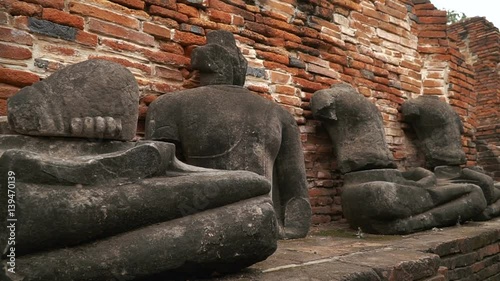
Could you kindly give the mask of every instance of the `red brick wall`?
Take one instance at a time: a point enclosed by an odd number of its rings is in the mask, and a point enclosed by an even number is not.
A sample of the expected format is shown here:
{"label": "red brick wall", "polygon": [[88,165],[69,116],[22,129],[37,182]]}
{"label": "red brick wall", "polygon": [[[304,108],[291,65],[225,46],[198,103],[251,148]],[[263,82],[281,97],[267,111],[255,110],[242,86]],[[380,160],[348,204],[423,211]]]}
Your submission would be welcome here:
{"label": "red brick wall", "polygon": [[461,51],[465,56],[466,61],[472,65],[476,76],[474,87],[477,97],[477,124],[476,129],[478,157],[478,164],[484,167],[485,170],[494,176],[496,180],[500,181],[500,88],[500,33],[498,28],[484,18],[476,17],[451,25],[448,30],[451,35],[458,38],[458,45]]}
{"label": "red brick wall", "polygon": [[[445,13],[437,10],[426,0],[176,0],[2,0],[0,6],[0,114],[5,115],[6,99],[22,87],[44,78],[65,65],[93,58],[107,59],[123,64],[135,74],[141,90],[139,132],[143,131],[143,121],[149,103],[159,95],[197,85],[197,75],[190,70],[190,53],[194,46],[205,44],[205,35],[209,30],[222,29],[233,32],[243,53],[249,62],[249,70],[245,87],[284,106],[294,115],[300,127],[315,223],[341,219],[340,197],[342,180],[336,168],[331,142],[320,123],[312,118],[309,106],[310,97],[316,91],[342,81],[354,85],[362,95],[377,105],[383,115],[388,144],[400,168],[421,165],[421,157],[412,142],[412,132],[401,120],[399,108],[406,99],[423,94],[439,95],[454,106],[460,114],[467,128],[463,146],[468,154],[469,164],[475,164],[474,134],[475,122],[473,83],[473,73],[456,47],[456,42],[447,34]],[[40,22],[32,18],[45,20],[53,28],[48,31],[40,31]]]}

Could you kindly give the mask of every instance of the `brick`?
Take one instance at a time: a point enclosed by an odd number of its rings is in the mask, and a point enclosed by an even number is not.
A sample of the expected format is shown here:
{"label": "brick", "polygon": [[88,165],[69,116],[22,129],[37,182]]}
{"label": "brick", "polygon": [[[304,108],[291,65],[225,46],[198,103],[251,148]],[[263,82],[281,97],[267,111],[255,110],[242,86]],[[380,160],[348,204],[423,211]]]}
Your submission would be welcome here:
{"label": "brick", "polygon": [[236,15],[232,14],[231,17],[232,17],[231,20],[231,24],[238,26],[244,26],[245,20],[243,17]]}
{"label": "brick", "polygon": [[332,0],[332,3],[345,8],[349,10],[360,11],[361,11],[361,5],[357,3],[355,2],[357,1],[347,0]]}
{"label": "brick", "polygon": [[211,29],[216,29],[217,25],[217,24],[211,21],[201,19],[191,18],[188,21],[189,24],[196,25],[204,28]]}
{"label": "brick", "polygon": [[442,10],[438,10],[434,9],[430,10],[423,10],[419,9],[415,11],[415,15],[416,15],[419,17],[444,17],[446,16],[446,12]]}
{"label": "brick", "polygon": [[43,45],[42,49],[44,53],[49,53],[58,55],[69,56],[74,56],[78,55],[78,52],[74,49],[63,45],[59,45],[45,44],[47,45]]}
{"label": "brick", "polygon": [[137,43],[143,45],[150,46],[154,46],[154,37],[148,34],[146,34],[130,29],[109,23],[99,20],[92,18],[90,18],[88,23],[89,31],[95,32],[101,34],[120,38]]}
{"label": "brick", "polygon": [[285,56],[283,55],[270,52],[260,51],[262,50],[256,50],[257,56],[257,58],[261,58],[270,61],[272,61],[286,65],[288,65],[289,61],[289,60],[288,56]]}
{"label": "brick", "polygon": [[159,6],[164,7],[175,10],[177,7],[176,0],[145,0],[145,2],[150,4]]}
{"label": "brick", "polygon": [[336,37],[327,34],[323,34],[323,33],[319,35],[321,39],[336,46],[342,48],[340,49],[345,49],[346,45],[344,41]]}
{"label": "brick", "polygon": [[177,54],[170,53],[159,51],[153,51],[148,49],[144,49],[143,54],[150,60],[157,63],[178,66],[188,66],[190,63],[190,58]]}
{"label": "brick", "polygon": [[309,55],[307,54],[299,53],[299,57],[302,61],[307,62],[318,65],[319,66],[325,67],[329,67],[329,62],[321,58],[314,56]]}
{"label": "brick", "polygon": [[30,17],[28,20],[28,28],[33,32],[57,38],[61,38],[70,41],[75,41],[76,36],[78,31],[76,28],[58,24],[53,22]]}
{"label": "brick", "polygon": [[303,35],[303,31],[300,28],[285,21],[273,19],[273,18],[266,17],[262,17],[258,22],[263,23],[267,25],[278,29],[287,31],[297,35]]}
{"label": "brick", "polygon": [[336,190],[332,188],[312,188],[310,189],[309,190],[309,196],[312,198],[322,196],[332,196],[336,195]]}
{"label": "brick", "polygon": [[0,68],[0,82],[20,87],[28,86],[40,80],[39,76],[30,72],[29,72],[18,70],[4,68]]}
{"label": "brick", "polygon": [[[239,34],[244,37],[246,37],[257,42],[266,43],[268,42],[268,38],[265,36],[257,32],[254,32],[247,29],[242,29]],[[247,23],[248,22],[244,23],[247,24]]]}
{"label": "brick", "polygon": [[[84,2],[89,5],[92,5],[97,6],[103,8],[107,10],[137,18],[144,20],[149,20],[152,18],[151,17],[146,11],[142,10],[131,9],[123,5],[112,2],[108,0],[87,0],[83,1],[78,1],[80,2]],[[73,1],[68,1],[71,2],[75,2]]]}
{"label": "brick", "polygon": [[139,70],[148,75],[152,74],[152,71],[151,66],[148,65],[143,63],[135,62],[129,59],[111,56],[94,55],[90,55],[88,59],[96,59],[105,60],[117,63],[129,68],[134,68]]}
{"label": "brick", "polygon": [[40,6],[44,7],[51,8],[62,10],[64,7],[64,0],[22,0],[25,2],[42,5]]}
{"label": "brick", "polygon": [[6,116],[7,114],[7,101],[2,99],[0,99],[0,116]]}
{"label": "brick", "polygon": [[297,68],[287,67],[286,65],[274,62],[268,61],[263,61],[262,63],[266,69],[273,70],[277,70],[288,73],[294,76],[295,76],[299,74],[299,72]]}
{"label": "brick", "polygon": [[127,27],[135,29],[139,29],[139,22],[137,19],[121,14],[113,12],[109,10],[100,8],[98,7],[76,2],[72,2],[70,5],[70,10],[71,12],[104,20],[110,22]]}
{"label": "brick", "polygon": [[227,4],[219,0],[210,0],[209,3],[209,7],[218,10],[228,13],[236,14],[237,15],[241,16],[247,20],[251,21],[255,21],[255,17],[253,13],[234,6]]}
{"label": "brick", "polygon": [[340,32],[340,27],[334,23],[324,20],[314,16],[310,16],[308,17],[307,26],[308,26],[319,31],[330,30],[333,32]]}
{"label": "brick", "polygon": [[269,71],[269,78],[272,83],[286,84],[290,81],[291,75],[274,71]]}
{"label": "brick", "polygon": [[449,49],[446,47],[425,46],[419,46],[417,50],[418,50],[419,53],[428,54],[445,54],[447,53]]}
{"label": "brick", "polygon": [[5,83],[0,83],[0,99],[7,99],[17,93],[20,89],[19,87],[15,87],[11,85],[3,84]]}
{"label": "brick", "polygon": [[15,16],[13,19],[13,27],[21,30],[25,30],[29,31],[30,30],[29,27],[30,18],[25,16]]}
{"label": "brick", "polygon": [[185,5],[187,4],[178,3],[177,6],[177,10],[178,12],[186,15],[189,17],[199,18],[200,15],[198,9],[195,8],[191,6]]}
{"label": "brick", "polygon": [[5,27],[0,27],[0,41],[9,42],[13,42],[17,44],[28,45],[30,46],[33,45],[33,40],[32,36],[28,33],[24,31]]}
{"label": "brick", "polygon": [[180,86],[176,85],[171,84],[173,83],[156,82],[152,82],[151,85],[151,89],[157,92],[162,93],[167,93],[176,91],[180,90]]}
{"label": "brick", "polygon": [[207,9],[207,14],[209,18],[211,20],[223,23],[229,24],[232,22],[232,18],[231,14],[219,10],[213,9]]}
{"label": "brick", "polygon": [[276,98],[279,103],[294,106],[299,107],[301,104],[301,100],[299,97],[283,95],[275,95],[274,97]]}
{"label": "brick", "polygon": [[329,77],[337,79],[341,77],[340,76],[338,72],[334,70],[327,68],[322,67],[312,64],[308,64],[307,66],[307,70],[312,73],[314,73]]}
{"label": "brick", "polygon": [[436,38],[446,38],[446,32],[442,31],[428,30],[423,30],[419,33],[419,37]]}
{"label": "brick", "polygon": [[461,267],[472,265],[476,261],[478,257],[478,253],[476,252],[466,253],[468,254],[455,255],[450,257],[446,257],[441,260],[441,265],[445,266],[449,269],[452,270],[456,268]]}
{"label": "brick", "polygon": [[447,21],[447,17],[445,16],[441,17],[419,17],[419,23],[422,24],[446,24]]}
{"label": "brick", "polygon": [[159,66],[156,66],[155,69],[155,74],[156,76],[170,80],[179,81],[183,81],[184,79],[182,74],[179,70],[175,69],[168,68]]}
{"label": "brick", "polygon": [[3,11],[3,9],[8,9],[13,3],[16,0],[2,0],[4,1],[0,1],[0,9],[1,7]]}
{"label": "brick", "polygon": [[177,21],[178,22],[188,22],[189,18],[186,15],[173,10],[171,10],[158,6],[151,6],[149,12],[153,15],[158,15],[164,17],[173,19]]}
{"label": "brick", "polygon": [[222,30],[228,31],[232,33],[237,33],[239,32],[239,28],[236,26],[229,24],[217,23],[217,29]]}
{"label": "brick", "polygon": [[34,66],[38,68],[46,70],[50,72],[54,72],[65,67],[65,65],[59,62],[52,60],[37,58],[35,58],[34,62]]}
{"label": "brick", "polygon": [[267,95],[269,92],[269,88],[265,86],[252,85],[248,85],[246,88],[251,91],[260,94],[267,94],[265,95],[261,95],[265,98],[272,100],[269,95]]}
{"label": "brick", "polygon": [[97,46],[98,40],[98,36],[94,34],[90,33],[80,30],[79,29],[75,37],[75,41],[83,45],[93,47]]}
{"label": "brick", "polygon": [[144,22],[143,27],[143,31],[154,36],[158,38],[170,40],[171,36],[171,34],[170,29],[164,27],[160,25],[154,24],[155,23]]}
{"label": "brick", "polygon": [[322,53],[320,57],[328,61],[332,62],[345,66],[349,65],[348,64],[346,56],[336,55],[334,54]]}
{"label": "brick", "polygon": [[173,19],[169,18],[165,18],[157,16],[153,16],[152,18],[152,22],[158,24],[162,25],[165,27],[174,29],[178,29],[180,26],[178,22]]}
{"label": "brick", "polygon": [[186,32],[184,32],[176,30],[173,36],[172,40],[184,46],[191,45],[205,45],[206,43],[206,39],[204,36],[200,36],[192,33]]}
{"label": "brick", "polygon": [[382,11],[383,13],[391,16],[398,19],[405,19],[407,12],[405,11],[403,12],[396,9],[394,9],[386,5],[379,2],[377,2],[376,5],[377,10]]}
{"label": "brick", "polygon": [[500,244],[496,243],[496,244],[489,245],[482,248],[478,250],[479,258],[482,259],[485,257],[491,256],[496,254],[500,253]]}
{"label": "brick", "polygon": [[120,4],[127,7],[136,9],[140,9],[140,10],[144,9],[145,5],[145,2],[142,0],[109,0],[115,3]]}
{"label": "brick", "polygon": [[298,89],[294,87],[286,85],[275,85],[274,87],[273,85],[274,92],[277,93],[294,96],[297,93]]}
{"label": "brick", "polygon": [[313,214],[312,219],[312,223],[315,225],[320,224],[324,224],[328,223],[332,221],[331,217],[328,215],[321,215]]}
{"label": "brick", "polygon": [[84,22],[82,17],[70,14],[56,9],[50,8],[44,8],[42,13],[42,17],[43,19],[63,25],[75,27],[79,29],[83,29]]}
{"label": "brick", "polygon": [[17,16],[15,15],[34,16],[40,16],[42,13],[42,7],[39,5],[31,4],[24,2],[18,1],[14,1],[11,6],[9,12],[12,15]]}
{"label": "brick", "polygon": [[319,83],[308,81],[308,80],[296,77],[294,77],[292,81],[294,82],[292,83],[296,85],[299,87],[303,90],[307,91],[307,90],[311,91],[315,91],[320,90],[326,88],[326,87]]}
{"label": "brick", "polygon": [[364,6],[362,10],[362,14],[365,16],[376,19],[383,22],[389,22],[389,16],[386,14],[376,10],[369,7]]}
{"label": "brick", "polygon": [[3,44],[5,43],[0,43],[0,57],[15,60],[24,60],[32,58],[32,54],[31,50],[27,49],[28,48],[13,45]]}
{"label": "brick", "polygon": [[179,28],[182,31],[186,31],[191,32],[198,35],[205,35],[205,31],[202,27],[188,24],[182,23]]}
{"label": "brick", "polygon": [[159,49],[160,47],[160,50],[170,53],[178,54],[183,55],[185,54],[184,49],[180,44],[173,42],[160,42]]}
{"label": "brick", "polygon": [[297,3],[295,2],[286,1],[272,0],[267,0],[269,1],[265,1],[265,10],[276,11],[286,15],[289,17],[293,15],[294,15],[295,10],[293,4]]}

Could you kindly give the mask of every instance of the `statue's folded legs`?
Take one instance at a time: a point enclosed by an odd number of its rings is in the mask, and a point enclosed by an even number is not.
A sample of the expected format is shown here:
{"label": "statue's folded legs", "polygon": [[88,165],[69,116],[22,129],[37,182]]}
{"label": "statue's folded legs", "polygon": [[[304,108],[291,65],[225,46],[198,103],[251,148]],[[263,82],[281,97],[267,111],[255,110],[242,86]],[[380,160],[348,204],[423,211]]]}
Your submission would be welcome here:
{"label": "statue's folded legs", "polygon": [[[358,227],[367,232],[385,234],[405,234],[437,227],[448,226],[477,217],[486,207],[487,202],[481,186],[475,182],[456,182],[443,180],[430,171],[422,168],[417,168],[402,172],[397,169],[386,143],[382,118],[376,106],[357,93],[352,86],[345,84],[338,84],[329,89],[317,91],[312,98],[311,105],[314,116],[323,123],[332,140],[340,171],[344,174],[344,185],[341,199],[344,215],[353,229]],[[455,159],[461,156],[451,155]]]}
{"label": "statue's folded legs", "polygon": [[[13,207],[0,209],[0,218],[12,224],[12,228],[0,227],[1,265],[11,263],[11,253],[15,253],[15,266],[2,266],[0,277],[10,280],[149,280],[154,277],[168,279],[172,272],[205,273],[235,271],[265,259],[277,249],[278,224],[270,195],[271,181],[250,171],[223,171],[190,166],[175,159],[175,145],[153,140],[130,142],[136,133],[137,114],[129,116],[130,112],[137,112],[139,95],[134,76],[122,66],[107,61],[89,60],[63,69],[44,80],[22,90],[8,101],[10,129],[20,134],[0,135],[0,199]],[[108,104],[102,104],[102,97],[109,97]],[[30,105],[44,109],[30,109]]]}

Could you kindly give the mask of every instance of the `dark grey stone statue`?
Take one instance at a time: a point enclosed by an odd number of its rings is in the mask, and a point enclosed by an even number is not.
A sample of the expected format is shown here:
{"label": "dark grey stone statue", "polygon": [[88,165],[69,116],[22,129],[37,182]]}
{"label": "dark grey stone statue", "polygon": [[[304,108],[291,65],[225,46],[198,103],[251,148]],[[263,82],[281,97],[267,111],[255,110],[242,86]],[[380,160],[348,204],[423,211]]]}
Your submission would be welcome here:
{"label": "dark grey stone statue", "polygon": [[[348,84],[335,85],[330,89],[316,92],[311,101],[314,116],[323,122],[333,142],[340,164],[341,171],[345,173],[342,197],[342,204],[344,215],[354,229],[359,227],[365,232],[385,234],[404,234],[437,227],[453,225],[460,221],[469,220],[482,212],[486,207],[486,200],[480,187],[472,183],[457,183],[437,178],[435,174],[422,168],[418,168],[403,172],[388,167],[394,167],[385,139],[382,117],[374,105],[360,95]],[[367,159],[363,161],[363,154],[367,155]]]}
{"label": "dark grey stone statue", "polygon": [[232,33],[223,31],[213,31],[207,34],[207,44],[193,50],[191,61],[192,68],[199,70],[202,74],[200,77],[200,83],[202,86],[211,85],[233,85],[244,86],[247,68],[247,61],[241,53],[236,45],[234,37]]}
{"label": "dark grey stone statue", "polygon": [[[194,67],[202,64],[198,62],[202,57],[205,62],[217,61],[218,64],[232,64],[225,67],[218,67],[232,73],[220,72],[203,67],[199,68],[202,81],[206,81],[209,85],[161,96],[150,105],[146,120],[146,139],[174,142],[181,153],[180,159],[191,165],[226,170],[248,170],[264,176],[272,182],[272,195],[274,207],[279,221],[281,238],[297,238],[306,236],[310,227],[311,213],[308,197],[303,154],[297,125],[293,117],[279,105],[254,94],[242,87],[234,84],[242,84],[245,78],[240,62],[246,66],[246,61],[241,61],[241,54],[228,51],[222,56],[214,49],[235,49],[228,44],[235,44],[231,34],[224,31],[213,31],[208,35],[209,45],[194,50]],[[212,43],[213,38],[224,38]],[[218,46],[221,42],[226,42],[224,46]],[[209,76],[204,79],[207,71]]]}
{"label": "dark grey stone statue", "polygon": [[[153,278],[168,280],[176,273],[206,273],[235,271],[265,259],[275,251],[278,237],[276,216],[270,197],[271,183],[265,178],[249,171],[222,171],[191,166],[176,160],[174,144],[155,141],[128,142],[77,138],[71,134],[72,138],[15,135],[0,135],[0,200],[7,203],[10,198],[15,208],[1,208],[0,215],[3,221],[14,218],[15,244],[11,244],[11,228],[0,227],[0,244],[2,251],[2,271],[0,275],[9,280],[149,280]],[[94,113],[120,120],[128,118],[126,110],[116,108],[129,102],[114,100],[115,106],[106,111],[104,106],[95,111],[81,112],[82,116],[90,116]],[[50,118],[41,112],[27,116],[27,107],[8,116],[17,120],[10,124],[19,125]],[[83,87],[88,89],[101,88],[102,92],[127,100],[138,95],[137,91],[120,97],[113,93],[115,85],[85,86],[91,82],[82,73],[69,75],[83,80]],[[64,134],[68,132],[64,130],[43,132],[49,134]],[[57,111],[57,104],[52,104],[50,115]],[[130,132],[121,136],[135,135],[135,124]],[[19,99],[7,104],[18,107]],[[91,65],[101,65],[101,62],[91,61]],[[69,70],[81,70],[86,68],[74,67]],[[15,261],[11,261],[11,253],[15,253]],[[125,70],[116,68],[116,74]],[[74,86],[70,80],[68,90]],[[62,117],[61,125],[67,125]]]}
{"label": "dark grey stone statue", "polygon": [[453,110],[450,105],[442,101],[436,96],[428,96],[424,95],[414,99],[406,101],[402,106],[401,110],[403,114],[404,120],[412,125],[416,132],[417,136],[420,141],[420,146],[425,157],[427,168],[432,169],[437,166],[444,165],[460,165],[466,163],[465,153],[462,148],[461,139],[461,135],[463,132],[463,126],[459,116]]}
{"label": "dark grey stone statue", "polygon": [[392,155],[386,143],[382,119],[380,113],[375,105],[367,101],[363,96],[352,92],[356,91],[348,84],[343,83],[334,85],[330,89],[320,90],[315,93],[311,103],[311,108],[316,118],[322,121],[332,140],[338,163],[339,168],[342,173],[361,170],[380,168],[395,168]]}
{"label": "dark grey stone statue", "polygon": [[124,140],[129,140],[135,137],[135,133],[138,114],[139,93],[136,80],[130,71],[118,64],[101,60],[90,60],[66,67],[43,80],[23,89],[8,100],[8,115],[10,127],[18,133],[35,136],[52,136],[79,137]]}
{"label": "dark grey stone statue", "polygon": [[[197,268],[220,271],[236,270],[267,258],[276,248],[276,227],[272,202],[266,196],[270,189],[270,182],[252,172],[236,171],[217,171],[188,166],[175,159],[174,145],[168,143],[148,141],[136,143],[128,142],[113,142],[95,143],[84,140],[49,139],[15,135],[2,135],[0,139],[0,173],[5,174],[9,171],[15,173],[17,202],[15,211],[16,225],[16,276],[23,276],[27,280],[108,280],[120,277],[130,280],[160,274],[166,274],[171,270],[191,270]],[[8,236],[7,229],[3,227],[0,231],[0,245],[6,245]],[[7,201],[6,183],[2,183],[2,200]],[[7,218],[6,207],[1,217]]]}
{"label": "dark grey stone statue", "polygon": [[486,220],[500,215],[500,190],[491,177],[487,175],[478,167],[461,168],[460,166],[466,163],[465,153],[462,148],[461,137],[461,133],[463,133],[463,125],[458,115],[449,104],[434,96],[421,96],[416,99],[407,101],[403,104],[402,109],[404,120],[410,123],[416,132],[420,143],[419,143],[425,157],[426,165],[429,169],[434,169],[438,178],[455,183],[473,183],[481,187],[485,198],[488,205],[481,215],[473,219],[479,220]]}

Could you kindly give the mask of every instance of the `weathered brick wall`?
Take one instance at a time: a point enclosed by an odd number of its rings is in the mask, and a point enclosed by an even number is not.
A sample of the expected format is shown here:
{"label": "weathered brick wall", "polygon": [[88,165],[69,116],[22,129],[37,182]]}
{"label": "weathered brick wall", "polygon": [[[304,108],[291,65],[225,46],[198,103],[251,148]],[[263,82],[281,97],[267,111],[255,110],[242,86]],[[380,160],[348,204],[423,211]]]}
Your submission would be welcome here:
{"label": "weathered brick wall", "polygon": [[454,281],[452,280],[477,280],[490,281],[499,280],[500,276],[500,231],[490,229],[479,235],[464,237],[458,237],[454,240],[439,244],[429,250],[429,252],[437,254],[441,257],[441,266],[446,269],[446,278],[442,280]]}
{"label": "weathered brick wall", "polygon": [[484,18],[472,18],[452,25],[448,28],[450,35],[458,38],[458,45],[468,63],[472,65],[476,76],[474,87],[477,96],[477,124],[476,128],[478,156],[478,164],[500,181],[500,67],[500,30]]}
{"label": "weathered brick wall", "polygon": [[239,46],[249,62],[246,87],[254,92],[279,103],[294,115],[300,127],[315,223],[341,219],[340,195],[342,179],[336,168],[331,142],[320,123],[312,118],[309,106],[310,97],[316,91],[342,81],[354,85],[362,95],[377,105],[383,116],[388,143],[400,168],[422,165],[422,160],[413,143],[414,134],[401,120],[399,108],[406,99],[424,94],[438,95],[453,105],[464,121],[466,132],[463,141],[470,165],[475,163],[476,152],[474,147],[475,107],[476,97],[473,91],[473,73],[460,53],[454,40],[448,36],[445,12],[439,11],[426,0],[167,0],[1,0],[0,8],[0,115],[6,115],[6,99],[17,92],[19,88],[44,78],[65,65],[93,58],[110,60],[123,64],[135,74],[141,90],[139,132],[143,132],[143,121],[149,103],[162,94],[197,85],[197,74],[190,69],[190,53],[194,47],[205,43],[205,35],[209,30],[224,29],[234,33]]}

